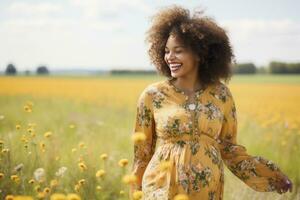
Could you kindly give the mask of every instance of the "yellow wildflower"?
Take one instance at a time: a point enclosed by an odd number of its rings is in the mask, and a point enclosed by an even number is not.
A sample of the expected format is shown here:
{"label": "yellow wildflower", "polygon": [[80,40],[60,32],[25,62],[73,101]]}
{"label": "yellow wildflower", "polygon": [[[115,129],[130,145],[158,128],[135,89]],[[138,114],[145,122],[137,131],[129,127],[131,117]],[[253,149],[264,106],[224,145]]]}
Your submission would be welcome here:
{"label": "yellow wildflower", "polygon": [[67,200],[81,200],[80,196],[79,196],[76,194],[72,193],[67,195]]}
{"label": "yellow wildflower", "polygon": [[49,132],[44,133],[44,137],[46,138],[50,138],[52,136],[52,132],[51,131],[47,131]]}
{"label": "yellow wildflower", "polygon": [[44,188],[43,192],[46,194],[49,194],[51,190],[49,187],[45,187],[47,188]]}
{"label": "yellow wildflower", "polygon": [[78,146],[81,148],[84,148],[85,147],[85,143],[84,142],[80,142]]}
{"label": "yellow wildflower", "polygon": [[141,191],[135,191],[133,194],[133,200],[138,200],[142,199],[143,195],[143,192]]}
{"label": "yellow wildflower", "polygon": [[42,192],[39,192],[36,197],[38,198],[36,199],[44,199],[46,196],[46,194]]}
{"label": "yellow wildflower", "polygon": [[87,167],[84,162],[80,162],[78,165],[81,171],[87,170]]}
{"label": "yellow wildflower", "polygon": [[30,184],[34,184],[35,182],[35,180],[33,179],[31,179],[27,182]]}
{"label": "yellow wildflower", "polygon": [[5,198],[5,200],[14,200],[14,196],[12,195],[7,195]]}
{"label": "yellow wildflower", "polygon": [[26,104],[27,105],[31,107],[35,106],[33,105],[35,104],[31,101],[27,101]]}
{"label": "yellow wildflower", "polygon": [[29,113],[32,112],[32,108],[30,106],[26,105],[22,108],[24,108],[24,111]]}
{"label": "yellow wildflower", "polygon": [[12,180],[17,183],[20,183],[20,179],[18,175],[11,175],[10,179],[11,177],[11,181]]}
{"label": "yellow wildflower", "polygon": [[44,142],[40,142],[40,147],[42,152],[45,152],[46,144]]}
{"label": "yellow wildflower", "polygon": [[29,196],[16,196],[12,199],[15,200],[33,200],[33,198]]}
{"label": "yellow wildflower", "polygon": [[99,169],[96,173],[96,177],[98,178],[102,178],[106,173],[105,170],[101,169],[100,171]]}
{"label": "yellow wildflower", "polygon": [[72,148],[71,152],[72,150],[72,153],[74,153],[78,150],[76,148]]}
{"label": "yellow wildflower", "polygon": [[9,149],[7,148],[3,149],[2,148],[2,153],[8,153],[9,151]]}
{"label": "yellow wildflower", "polygon": [[58,185],[58,181],[55,179],[54,179],[50,181],[50,187],[52,188],[57,186]]}
{"label": "yellow wildflower", "polygon": [[132,138],[133,142],[137,144],[140,143],[141,143],[146,140],[146,135],[142,132],[135,132],[132,136]]}
{"label": "yellow wildflower", "polygon": [[75,127],[75,125],[74,124],[70,124],[69,127],[70,129],[74,129]]}
{"label": "yellow wildflower", "polygon": [[16,130],[20,130],[21,129],[21,125],[17,124],[16,126]]}
{"label": "yellow wildflower", "polygon": [[102,188],[101,186],[97,186],[96,188],[99,192],[100,190],[101,192]]}
{"label": "yellow wildflower", "polygon": [[36,127],[36,123],[28,123],[28,127],[32,128]]}
{"label": "yellow wildflower", "polygon": [[22,135],[21,140],[22,142],[27,143],[28,143],[28,139],[27,139],[26,135]]}
{"label": "yellow wildflower", "polygon": [[102,160],[106,160],[108,157],[108,155],[104,153],[100,155],[100,157]]}
{"label": "yellow wildflower", "polygon": [[36,136],[36,134],[37,133],[33,132],[30,134],[32,138]]}
{"label": "yellow wildflower", "polygon": [[77,192],[79,192],[81,186],[78,184],[77,184],[74,186],[74,190]]}
{"label": "yellow wildflower", "polygon": [[33,133],[34,131],[34,129],[32,128],[28,128],[27,131],[27,133]]}
{"label": "yellow wildflower", "polygon": [[120,190],[119,194],[122,195],[124,195],[126,193],[122,190]]}
{"label": "yellow wildflower", "polygon": [[132,174],[130,175],[125,175],[122,180],[125,184],[132,184],[136,183],[137,179],[138,178],[134,175]]}
{"label": "yellow wildflower", "polygon": [[36,185],[34,189],[36,192],[40,192],[41,190],[41,189],[40,185]]}
{"label": "yellow wildflower", "polygon": [[52,193],[50,200],[66,200],[67,196],[66,198],[66,195],[58,193],[54,193],[53,195]]}
{"label": "yellow wildflower", "polygon": [[78,181],[78,183],[80,186],[84,185],[86,181],[84,180],[86,179],[82,179]]}
{"label": "yellow wildflower", "polygon": [[174,199],[175,200],[189,200],[188,196],[184,194],[179,194],[175,196]]}
{"label": "yellow wildflower", "polygon": [[128,163],[128,159],[121,159],[118,163],[119,166],[121,167],[125,167]]}

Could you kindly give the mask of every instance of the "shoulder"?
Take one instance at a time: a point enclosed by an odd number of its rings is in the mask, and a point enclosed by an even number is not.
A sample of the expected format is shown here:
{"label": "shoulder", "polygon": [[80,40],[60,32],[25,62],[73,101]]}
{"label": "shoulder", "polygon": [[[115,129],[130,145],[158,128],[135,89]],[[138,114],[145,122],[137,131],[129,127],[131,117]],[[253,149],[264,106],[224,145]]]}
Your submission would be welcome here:
{"label": "shoulder", "polygon": [[148,85],[143,89],[141,93],[139,98],[140,100],[143,99],[151,99],[155,96],[161,94],[162,91],[165,86],[165,81],[157,81],[159,82],[155,82]]}
{"label": "shoulder", "polygon": [[152,83],[145,87],[145,88],[142,92],[142,94],[151,96],[156,95],[156,94],[161,92],[166,86],[166,81],[164,80],[165,81],[160,81]]}
{"label": "shoulder", "polygon": [[218,82],[211,85],[211,87],[210,92],[209,90],[210,95],[211,95],[220,100],[224,103],[228,102],[226,101],[233,99],[232,94],[228,86],[225,84],[221,82]]}

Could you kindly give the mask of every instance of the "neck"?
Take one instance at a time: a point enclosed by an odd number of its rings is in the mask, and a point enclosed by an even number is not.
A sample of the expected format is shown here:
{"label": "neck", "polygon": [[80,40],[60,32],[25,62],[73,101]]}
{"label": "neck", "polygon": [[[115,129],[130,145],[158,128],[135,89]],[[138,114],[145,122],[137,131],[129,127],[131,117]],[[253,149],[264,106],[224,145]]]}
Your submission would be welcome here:
{"label": "neck", "polygon": [[182,77],[176,78],[176,81],[175,79],[174,83],[176,86],[184,91],[185,91],[189,93],[193,92],[201,88],[201,85],[199,80],[197,76],[193,77]]}

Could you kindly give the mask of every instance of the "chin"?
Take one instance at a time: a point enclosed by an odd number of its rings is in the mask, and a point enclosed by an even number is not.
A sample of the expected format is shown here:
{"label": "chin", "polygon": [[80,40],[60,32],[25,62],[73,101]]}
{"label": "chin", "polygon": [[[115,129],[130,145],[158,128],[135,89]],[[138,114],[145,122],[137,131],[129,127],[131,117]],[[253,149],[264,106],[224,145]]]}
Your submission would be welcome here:
{"label": "chin", "polygon": [[180,73],[172,73],[171,71],[171,76],[174,78],[178,78],[182,76],[182,74]]}

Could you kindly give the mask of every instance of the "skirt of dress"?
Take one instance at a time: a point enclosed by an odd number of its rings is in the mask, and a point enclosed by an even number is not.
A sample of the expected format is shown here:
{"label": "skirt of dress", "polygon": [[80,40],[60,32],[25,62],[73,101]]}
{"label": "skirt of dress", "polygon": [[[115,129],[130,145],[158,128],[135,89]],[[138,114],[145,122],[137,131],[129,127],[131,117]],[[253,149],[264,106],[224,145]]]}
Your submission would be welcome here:
{"label": "skirt of dress", "polygon": [[179,194],[186,194],[190,200],[208,199],[209,200],[221,200],[223,195],[224,174],[222,158],[216,141],[204,135],[198,139],[193,141],[185,140],[176,140],[172,141],[168,140],[164,140],[158,141],[158,146],[147,167],[143,176],[142,183],[142,190],[144,194],[144,200],[173,200],[174,197]]}

